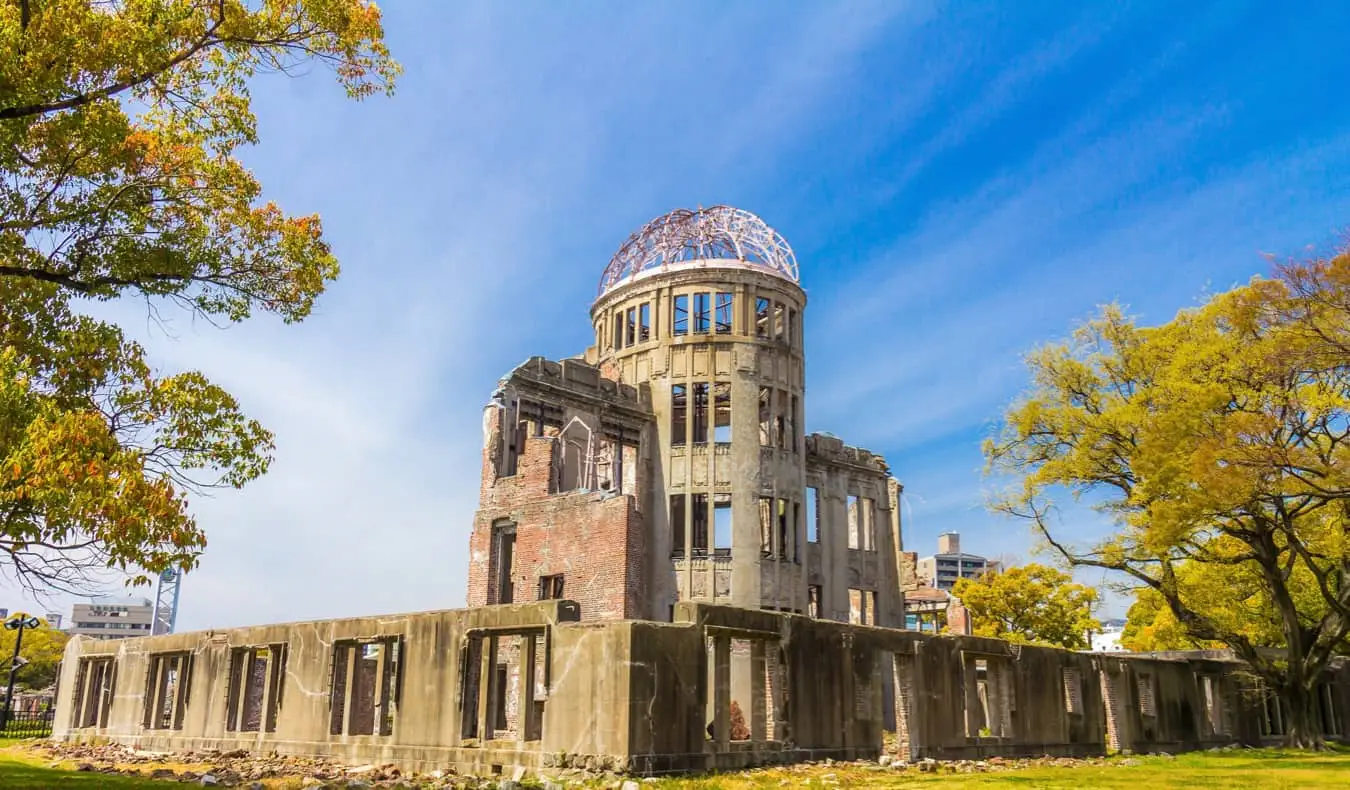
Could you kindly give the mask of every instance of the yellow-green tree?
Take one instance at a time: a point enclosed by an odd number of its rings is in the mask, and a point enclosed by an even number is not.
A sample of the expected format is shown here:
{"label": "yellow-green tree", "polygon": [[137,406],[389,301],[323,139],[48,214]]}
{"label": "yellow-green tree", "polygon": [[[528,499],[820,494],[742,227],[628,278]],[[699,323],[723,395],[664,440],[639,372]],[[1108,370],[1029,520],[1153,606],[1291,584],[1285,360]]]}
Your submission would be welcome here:
{"label": "yellow-green tree", "polygon": [[79,303],[120,299],[176,304],[217,323],[239,321],[260,310],[289,322],[302,320],[339,269],[315,216],[290,216],[261,197],[261,186],[235,156],[239,147],[258,142],[247,89],[255,75],[325,64],[354,99],[390,89],[398,70],[384,46],[379,10],[366,0],[6,0],[0,3],[0,419],[0,551],[4,566],[31,588],[82,589],[91,569],[110,567],[139,573],[193,567],[206,539],[188,510],[187,494],[214,486],[240,486],[266,472],[273,448],[272,434],[242,413],[233,397],[196,371],[160,375],[116,326],[83,315]]}
{"label": "yellow-green tree", "polygon": [[1029,564],[986,574],[977,579],[958,579],[952,593],[970,610],[974,635],[1000,638],[1019,643],[1042,644],[1082,650],[1089,646],[1088,632],[1102,627],[1091,613],[1098,597],[1094,589],[1073,582],[1069,575],[1055,568],[1037,564]]}
{"label": "yellow-green tree", "polygon": [[[55,682],[57,673],[69,635],[64,632],[51,629],[45,619],[41,619],[39,628],[24,630],[20,653],[23,663],[15,674],[16,685],[34,689],[46,688]],[[17,634],[16,630],[0,629],[0,665],[4,668],[0,678],[7,679]]]}
{"label": "yellow-green tree", "polygon": [[[1040,348],[1028,357],[1033,387],[1008,411],[1000,435],[985,445],[991,469],[1021,481],[993,504],[998,510],[1029,520],[1047,544],[1074,565],[1116,570],[1143,589],[1193,642],[1230,646],[1290,708],[1289,743],[1309,747],[1322,743],[1313,693],[1330,660],[1350,631],[1350,341],[1350,254],[1281,265],[1274,279],[1256,279],[1156,327],[1139,327],[1114,307],[1077,329],[1069,341]],[[1105,539],[1089,539],[1055,516],[1052,494],[1085,496],[1116,525]]]}

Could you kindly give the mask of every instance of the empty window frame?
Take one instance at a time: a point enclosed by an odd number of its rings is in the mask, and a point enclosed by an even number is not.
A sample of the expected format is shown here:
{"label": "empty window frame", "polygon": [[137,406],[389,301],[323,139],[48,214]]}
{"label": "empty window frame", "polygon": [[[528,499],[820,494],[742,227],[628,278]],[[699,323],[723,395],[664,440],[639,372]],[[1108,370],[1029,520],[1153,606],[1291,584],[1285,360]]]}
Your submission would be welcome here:
{"label": "empty window frame", "polygon": [[805,491],[806,509],[806,539],[808,543],[820,543],[820,535],[819,490],[813,487],[807,487]]}
{"label": "empty window frame", "polygon": [[775,391],[774,425],[775,439],[775,446],[780,449],[788,449],[787,434],[787,419],[785,414],[788,404],[787,394],[782,391]]}
{"label": "empty window frame", "polygon": [[346,640],[337,642],[333,649],[332,675],[330,681],[330,735],[392,735],[401,686],[401,637],[393,636],[367,640]]}
{"label": "empty window frame", "polygon": [[733,294],[728,292],[717,292],[715,298],[715,333],[720,334],[728,334],[732,332],[733,322],[733,309],[734,301]]}
{"label": "empty window frame", "polygon": [[638,307],[638,342],[645,342],[651,339],[651,310],[650,303],[644,302]]}
{"label": "empty window frame", "polygon": [[865,589],[849,588],[850,608],[850,624],[876,625],[876,614],[875,591]]}
{"label": "empty window frame", "polygon": [[801,523],[802,507],[800,502],[792,502],[792,509],[791,527],[792,541],[792,559],[794,563],[801,564],[801,551],[799,535],[801,534]]}
{"label": "empty window frame", "polygon": [[673,384],[671,392],[671,446],[684,446],[687,440],[688,388],[683,384]]}
{"label": "empty window frame", "polygon": [[184,716],[189,700],[193,656],[190,652],[154,653],[150,657],[142,724],[145,729],[182,730]]}
{"label": "empty window frame", "polygon": [[862,549],[861,528],[859,506],[859,498],[855,495],[850,494],[847,498],[848,549]]}
{"label": "empty window frame", "polygon": [[516,535],[516,524],[508,520],[500,520],[492,526],[492,542],[489,566],[491,573],[488,598],[488,604],[512,604],[514,597],[513,578]]}
{"label": "empty window frame", "polygon": [[712,316],[711,292],[698,292],[693,295],[694,313],[694,333],[705,334],[711,332]]}
{"label": "empty window frame", "polygon": [[797,310],[788,307],[787,316],[786,341],[791,345],[795,347],[798,341],[797,336]]}
{"label": "empty window frame", "polygon": [[776,521],[778,534],[777,557],[782,560],[787,560],[790,555],[791,543],[791,534],[789,528],[789,503],[787,499],[780,498],[776,499]]}
{"label": "empty window frame", "polygon": [[731,419],[732,415],[731,402],[731,384],[727,382],[715,382],[713,386],[713,441],[720,444],[731,443]]}
{"label": "empty window frame", "polygon": [[732,547],[732,505],[731,494],[714,494],[713,528],[714,548],[714,554],[726,556],[731,554]]}
{"label": "empty window frame", "polygon": [[1070,714],[1079,715],[1083,714],[1082,678],[1079,669],[1075,667],[1065,667],[1062,671],[1062,678],[1064,693],[1065,711]]}
{"label": "empty window frame", "polygon": [[795,453],[798,449],[797,417],[799,402],[798,396],[792,395],[789,400],[789,407],[786,412],[786,429],[787,433],[788,449]]}
{"label": "empty window frame", "polygon": [[620,350],[623,346],[624,327],[623,326],[624,316],[621,310],[615,313],[613,333],[612,334],[612,346],[614,350]]}
{"label": "empty window frame", "polygon": [[1156,717],[1156,709],[1153,686],[1153,680],[1151,674],[1141,672],[1136,679],[1136,686],[1140,715],[1148,717]]}
{"label": "empty window frame", "polygon": [[689,296],[685,294],[675,296],[673,300],[672,321],[672,335],[687,335],[689,332]]}
{"label": "empty window frame", "polygon": [[229,681],[226,709],[226,730],[232,732],[275,732],[278,715],[283,699],[287,654],[287,644],[277,644],[234,648],[231,652]]}
{"label": "empty window frame", "polygon": [[876,551],[875,508],[873,500],[860,496],[857,500],[860,537],[862,549],[868,551]]}
{"label": "empty window frame", "polygon": [[538,600],[561,600],[564,596],[564,574],[540,576],[539,583]]}
{"label": "empty window frame", "polygon": [[636,307],[629,307],[626,312],[625,333],[624,343],[625,347],[632,346],[636,342],[637,336],[637,311]]}
{"label": "empty window frame", "polygon": [[775,302],[773,308],[773,318],[772,337],[777,340],[785,340],[785,316],[786,306],[780,302]]}
{"label": "empty window frame", "polygon": [[773,436],[772,388],[761,386],[759,390],[759,423],[760,445],[766,447],[773,447]]}
{"label": "empty window frame", "polygon": [[74,729],[107,727],[108,715],[115,690],[116,664],[112,657],[81,658],[77,668],[74,692],[74,701],[71,722]]}
{"label": "empty window frame", "polygon": [[822,618],[822,601],[823,589],[822,585],[808,585],[807,615],[813,618]]}
{"label": "empty window frame", "polygon": [[693,411],[691,424],[692,430],[691,443],[698,445],[707,444],[709,431],[709,384],[705,382],[697,382],[692,385],[693,401]]}
{"label": "empty window frame", "polygon": [[769,557],[774,554],[774,538],[773,497],[761,496],[758,500],[758,509],[761,544],[761,556]]}
{"label": "empty window frame", "polygon": [[669,516],[671,529],[672,547],[672,557],[685,557],[686,545],[686,527],[687,519],[686,494],[672,494],[669,498]]}
{"label": "empty window frame", "polygon": [[708,524],[709,518],[707,494],[691,494],[691,520],[692,524],[691,535],[692,539],[691,552],[693,556],[706,556],[708,552]]}
{"label": "empty window frame", "polygon": [[759,338],[768,338],[770,330],[770,319],[771,303],[769,299],[762,297],[757,297],[755,304],[755,324],[756,328],[755,335]]}

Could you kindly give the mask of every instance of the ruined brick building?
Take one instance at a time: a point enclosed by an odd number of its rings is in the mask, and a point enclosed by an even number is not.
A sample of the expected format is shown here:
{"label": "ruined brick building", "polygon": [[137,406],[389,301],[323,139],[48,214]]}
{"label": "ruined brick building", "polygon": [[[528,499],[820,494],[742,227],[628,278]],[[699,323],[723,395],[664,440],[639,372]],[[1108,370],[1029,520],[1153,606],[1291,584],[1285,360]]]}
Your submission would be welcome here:
{"label": "ruined brick building", "polygon": [[881,457],[824,434],[804,433],[806,402],[804,336],[807,296],[799,284],[797,262],[787,242],[755,215],[721,205],[696,211],[678,210],[654,220],[629,238],[605,267],[591,312],[596,342],[580,356],[555,362],[533,357],[503,378],[485,413],[481,501],[472,532],[469,606],[563,598],[579,602],[582,620],[671,619],[677,601],[696,601],[789,612],[867,625],[901,626],[899,486]]}

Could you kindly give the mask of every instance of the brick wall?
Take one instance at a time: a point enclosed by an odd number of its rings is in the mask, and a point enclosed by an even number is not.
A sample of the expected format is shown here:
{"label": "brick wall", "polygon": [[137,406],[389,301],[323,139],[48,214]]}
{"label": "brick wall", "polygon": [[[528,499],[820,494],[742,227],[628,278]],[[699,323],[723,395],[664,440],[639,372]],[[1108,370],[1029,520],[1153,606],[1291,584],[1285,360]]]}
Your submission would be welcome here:
{"label": "brick wall", "polygon": [[539,595],[539,577],[560,574],[564,576],[564,598],[580,603],[582,620],[605,620],[647,617],[645,573],[646,530],[634,496],[595,492],[549,493],[555,439],[549,436],[527,438],[514,476],[497,478],[490,454],[498,444],[490,438],[500,430],[501,410],[486,417],[489,439],[485,444],[480,502],[471,537],[467,603],[471,606],[487,605],[492,574],[492,525],[505,520],[514,523],[516,532],[513,569],[514,602],[534,601]]}

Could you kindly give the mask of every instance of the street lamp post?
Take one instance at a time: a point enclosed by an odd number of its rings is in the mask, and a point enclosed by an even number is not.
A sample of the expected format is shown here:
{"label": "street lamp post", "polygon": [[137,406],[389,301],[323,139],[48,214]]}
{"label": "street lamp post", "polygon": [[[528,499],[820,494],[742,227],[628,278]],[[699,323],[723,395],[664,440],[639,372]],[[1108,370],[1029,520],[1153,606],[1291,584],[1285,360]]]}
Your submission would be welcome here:
{"label": "street lamp post", "polygon": [[7,728],[12,710],[12,698],[16,672],[22,666],[20,656],[23,634],[24,630],[39,627],[40,622],[38,618],[19,613],[4,622],[4,629],[17,631],[15,645],[8,677],[8,681],[3,712],[0,716],[0,732]]}

